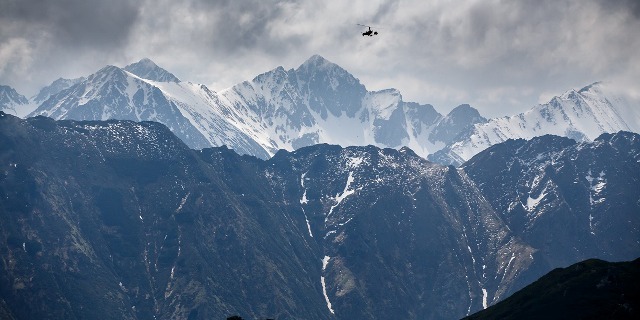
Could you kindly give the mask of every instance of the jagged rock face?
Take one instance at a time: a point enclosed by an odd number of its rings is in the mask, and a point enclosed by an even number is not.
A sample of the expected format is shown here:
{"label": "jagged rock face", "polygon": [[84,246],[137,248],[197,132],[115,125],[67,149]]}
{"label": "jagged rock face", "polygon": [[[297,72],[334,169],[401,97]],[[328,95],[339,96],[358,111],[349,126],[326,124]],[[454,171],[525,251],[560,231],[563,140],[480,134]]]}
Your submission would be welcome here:
{"label": "jagged rock face", "polygon": [[[639,248],[605,229],[629,231],[629,238],[639,239],[636,220],[613,219],[597,223],[594,231],[606,245],[592,247],[564,244],[554,250],[537,236],[553,226],[536,219],[531,230],[520,228],[505,209],[506,200],[489,191],[488,180],[497,179],[505,184],[504,190],[518,189],[522,177],[533,177],[531,173],[494,171],[507,165],[513,150],[503,153],[487,150],[462,169],[432,164],[408,150],[318,145],[291,152],[281,151],[268,161],[240,155],[224,147],[192,151],[164,126],[153,122],[109,121],[55,121],[41,116],[24,120],[0,113],[0,257],[0,312],[19,318],[179,318],[206,319],[238,314],[246,318],[274,318],[337,319],[370,318],[449,319],[462,317],[497,301],[572,257],[585,255],[606,256],[613,246],[630,245],[612,253],[624,260],[640,254]],[[530,156],[554,154],[553,163],[561,163],[576,155],[569,150],[591,150],[594,169],[607,159],[604,179],[614,179],[612,171],[637,170],[631,174],[616,176],[616,185],[637,185],[638,134],[618,134],[578,147],[569,140],[521,143]],[[602,185],[593,170],[589,190],[600,193],[589,198],[580,193],[570,200],[570,192],[562,193],[567,204],[542,215],[550,220],[572,214],[572,209],[598,202],[600,216],[632,216],[639,211],[636,193]],[[620,150],[615,162],[601,154],[612,149]],[[547,198],[531,194],[542,208]],[[479,159],[502,154],[486,163]],[[582,241],[570,235],[562,241]],[[556,176],[532,178],[543,182]]]}
{"label": "jagged rock face", "polygon": [[374,147],[342,148],[334,147],[314,147],[302,149],[291,154],[279,153],[269,161],[274,167],[291,173],[273,175],[292,177],[289,183],[298,196],[298,203],[309,224],[308,232],[322,249],[324,288],[327,294],[327,303],[339,318],[397,318],[436,319],[455,318],[482,307],[482,286],[490,284],[481,277],[496,273],[500,250],[517,252],[532,250],[515,239],[511,239],[506,226],[501,224],[496,213],[481,196],[477,189],[463,173],[453,168],[435,165],[427,162],[408,150],[379,149]]}
{"label": "jagged rock face", "polygon": [[342,146],[365,145],[399,148],[403,146],[409,146],[422,156],[426,156],[435,145],[426,139],[435,123],[441,116],[431,106],[404,102],[399,91],[392,89],[370,92],[352,75],[337,65],[317,55],[312,57],[296,69],[286,70],[280,67],[260,75],[252,80],[241,83],[220,93],[222,103],[243,113],[241,123],[251,123],[254,130],[252,137],[262,145],[272,155],[279,149],[292,150],[319,143],[337,144]]}
{"label": "jagged rock face", "polygon": [[527,141],[521,140],[511,140],[488,149],[463,165],[464,170],[477,185],[510,226],[515,235],[544,254],[536,268],[547,269],[551,266],[566,265],[591,257],[613,261],[628,260],[637,255],[640,232],[640,218],[637,214],[640,191],[636,186],[640,183],[640,140],[637,134],[620,132],[615,134],[603,134],[592,143],[578,143],[571,139],[552,136],[544,136]]}

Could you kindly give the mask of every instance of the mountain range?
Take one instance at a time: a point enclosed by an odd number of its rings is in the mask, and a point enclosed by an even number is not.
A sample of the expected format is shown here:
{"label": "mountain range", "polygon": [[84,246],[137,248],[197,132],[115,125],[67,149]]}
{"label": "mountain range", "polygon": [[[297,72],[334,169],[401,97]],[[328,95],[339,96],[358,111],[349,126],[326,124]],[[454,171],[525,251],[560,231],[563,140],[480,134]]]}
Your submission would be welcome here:
{"label": "mountain range", "polygon": [[141,121],[155,121],[165,124],[190,147],[196,149],[225,145],[239,153],[267,159],[281,149],[290,151],[320,143],[354,146],[370,145],[393,148],[409,147],[420,156],[438,163],[459,165],[487,147],[511,139],[528,139],[546,134],[564,136],[581,141],[591,141],[602,133],[623,131],[640,132],[640,113],[635,102],[615,93],[614,85],[595,83],[577,91],[571,90],[522,114],[501,118],[487,119],[469,105],[460,105],[446,115],[439,114],[432,105],[404,101],[400,92],[395,89],[368,91],[360,81],[344,69],[318,55],[314,55],[297,68],[288,70],[278,67],[220,92],[214,92],[205,86],[182,81],[147,58],[123,68],[108,66],[89,76],[71,80],[59,79],[29,100],[8,87],[0,87],[0,109],[20,117],[43,115],[56,119],[91,120],[115,119]]}
{"label": "mountain range", "polygon": [[570,138],[547,135],[527,140],[510,140],[487,148],[459,167],[438,165],[407,149],[317,144],[292,151],[280,150],[267,160],[241,155],[225,147],[193,149],[164,124],[123,120],[89,121],[55,120],[41,116],[22,119],[0,112],[0,257],[0,314],[15,318],[206,319],[235,314],[248,318],[350,319],[355,318],[456,319],[495,304],[553,269],[591,258],[625,262],[640,257],[640,188],[640,135],[628,131],[600,135],[592,141],[578,142]]}

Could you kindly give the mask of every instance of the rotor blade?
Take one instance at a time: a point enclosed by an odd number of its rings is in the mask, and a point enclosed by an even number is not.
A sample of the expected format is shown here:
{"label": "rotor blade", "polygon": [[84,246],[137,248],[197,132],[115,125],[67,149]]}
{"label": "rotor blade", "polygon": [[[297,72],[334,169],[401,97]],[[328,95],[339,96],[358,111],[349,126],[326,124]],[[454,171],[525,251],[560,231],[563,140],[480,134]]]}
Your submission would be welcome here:
{"label": "rotor blade", "polygon": [[370,26],[361,24],[357,24],[357,25],[367,27],[372,27]]}

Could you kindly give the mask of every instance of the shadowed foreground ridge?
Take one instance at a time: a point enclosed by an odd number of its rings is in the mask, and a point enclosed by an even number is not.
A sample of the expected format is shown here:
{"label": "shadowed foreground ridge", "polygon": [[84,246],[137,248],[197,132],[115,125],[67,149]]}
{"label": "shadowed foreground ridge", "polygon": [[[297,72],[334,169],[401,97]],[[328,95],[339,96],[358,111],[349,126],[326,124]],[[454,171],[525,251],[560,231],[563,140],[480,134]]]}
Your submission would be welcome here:
{"label": "shadowed foreground ridge", "polygon": [[612,263],[594,259],[587,260],[573,265],[569,267],[556,269],[497,304],[464,319],[472,320],[491,319],[637,319],[640,315],[640,292],[637,287],[640,282],[640,258],[633,261]]}

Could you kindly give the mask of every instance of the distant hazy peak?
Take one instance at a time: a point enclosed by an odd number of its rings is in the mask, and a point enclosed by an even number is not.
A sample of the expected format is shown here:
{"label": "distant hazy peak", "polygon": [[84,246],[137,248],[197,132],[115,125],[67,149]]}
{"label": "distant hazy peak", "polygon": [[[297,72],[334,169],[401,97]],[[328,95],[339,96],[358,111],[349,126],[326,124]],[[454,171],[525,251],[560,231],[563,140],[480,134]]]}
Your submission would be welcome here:
{"label": "distant hazy peak", "polygon": [[26,98],[22,95],[18,93],[15,89],[9,86],[5,85],[0,85],[0,107],[5,104],[13,103],[16,104],[27,104],[28,102]]}
{"label": "distant hazy peak", "polygon": [[49,85],[43,88],[39,91],[37,95],[33,96],[32,99],[36,104],[40,104],[45,101],[52,96],[76,84],[85,80],[84,76],[79,78],[71,79],[59,78],[54,81]]}
{"label": "distant hazy peak", "polygon": [[468,104],[461,104],[453,109],[448,113],[447,117],[451,118],[454,117],[459,117],[461,116],[481,118],[486,120],[485,118],[481,116],[478,110],[472,107]]}
{"label": "distant hazy peak", "polygon": [[317,54],[315,54],[305,61],[300,67],[307,66],[315,66],[332,65],[336,65],[334,64],[323,57]]}
{"label": "distant hazy peak", "polygon": [[147,58],[143,58],[138,62],[128,65],[123,69],[132,73],[141,78],[161,82],[181,82],[176,76],[164,69],[160,67],[151,60]]}
{"label": "distant hazy peak", "polygon": [[328,60],[321,56],[316,54],[312,56],[300,65],[295,71],[298,73],[308,73],[309,71],[316,72],[328,72],[336,74],[347,75],[347,76],[356,80],[350,73],[338,65]]}

